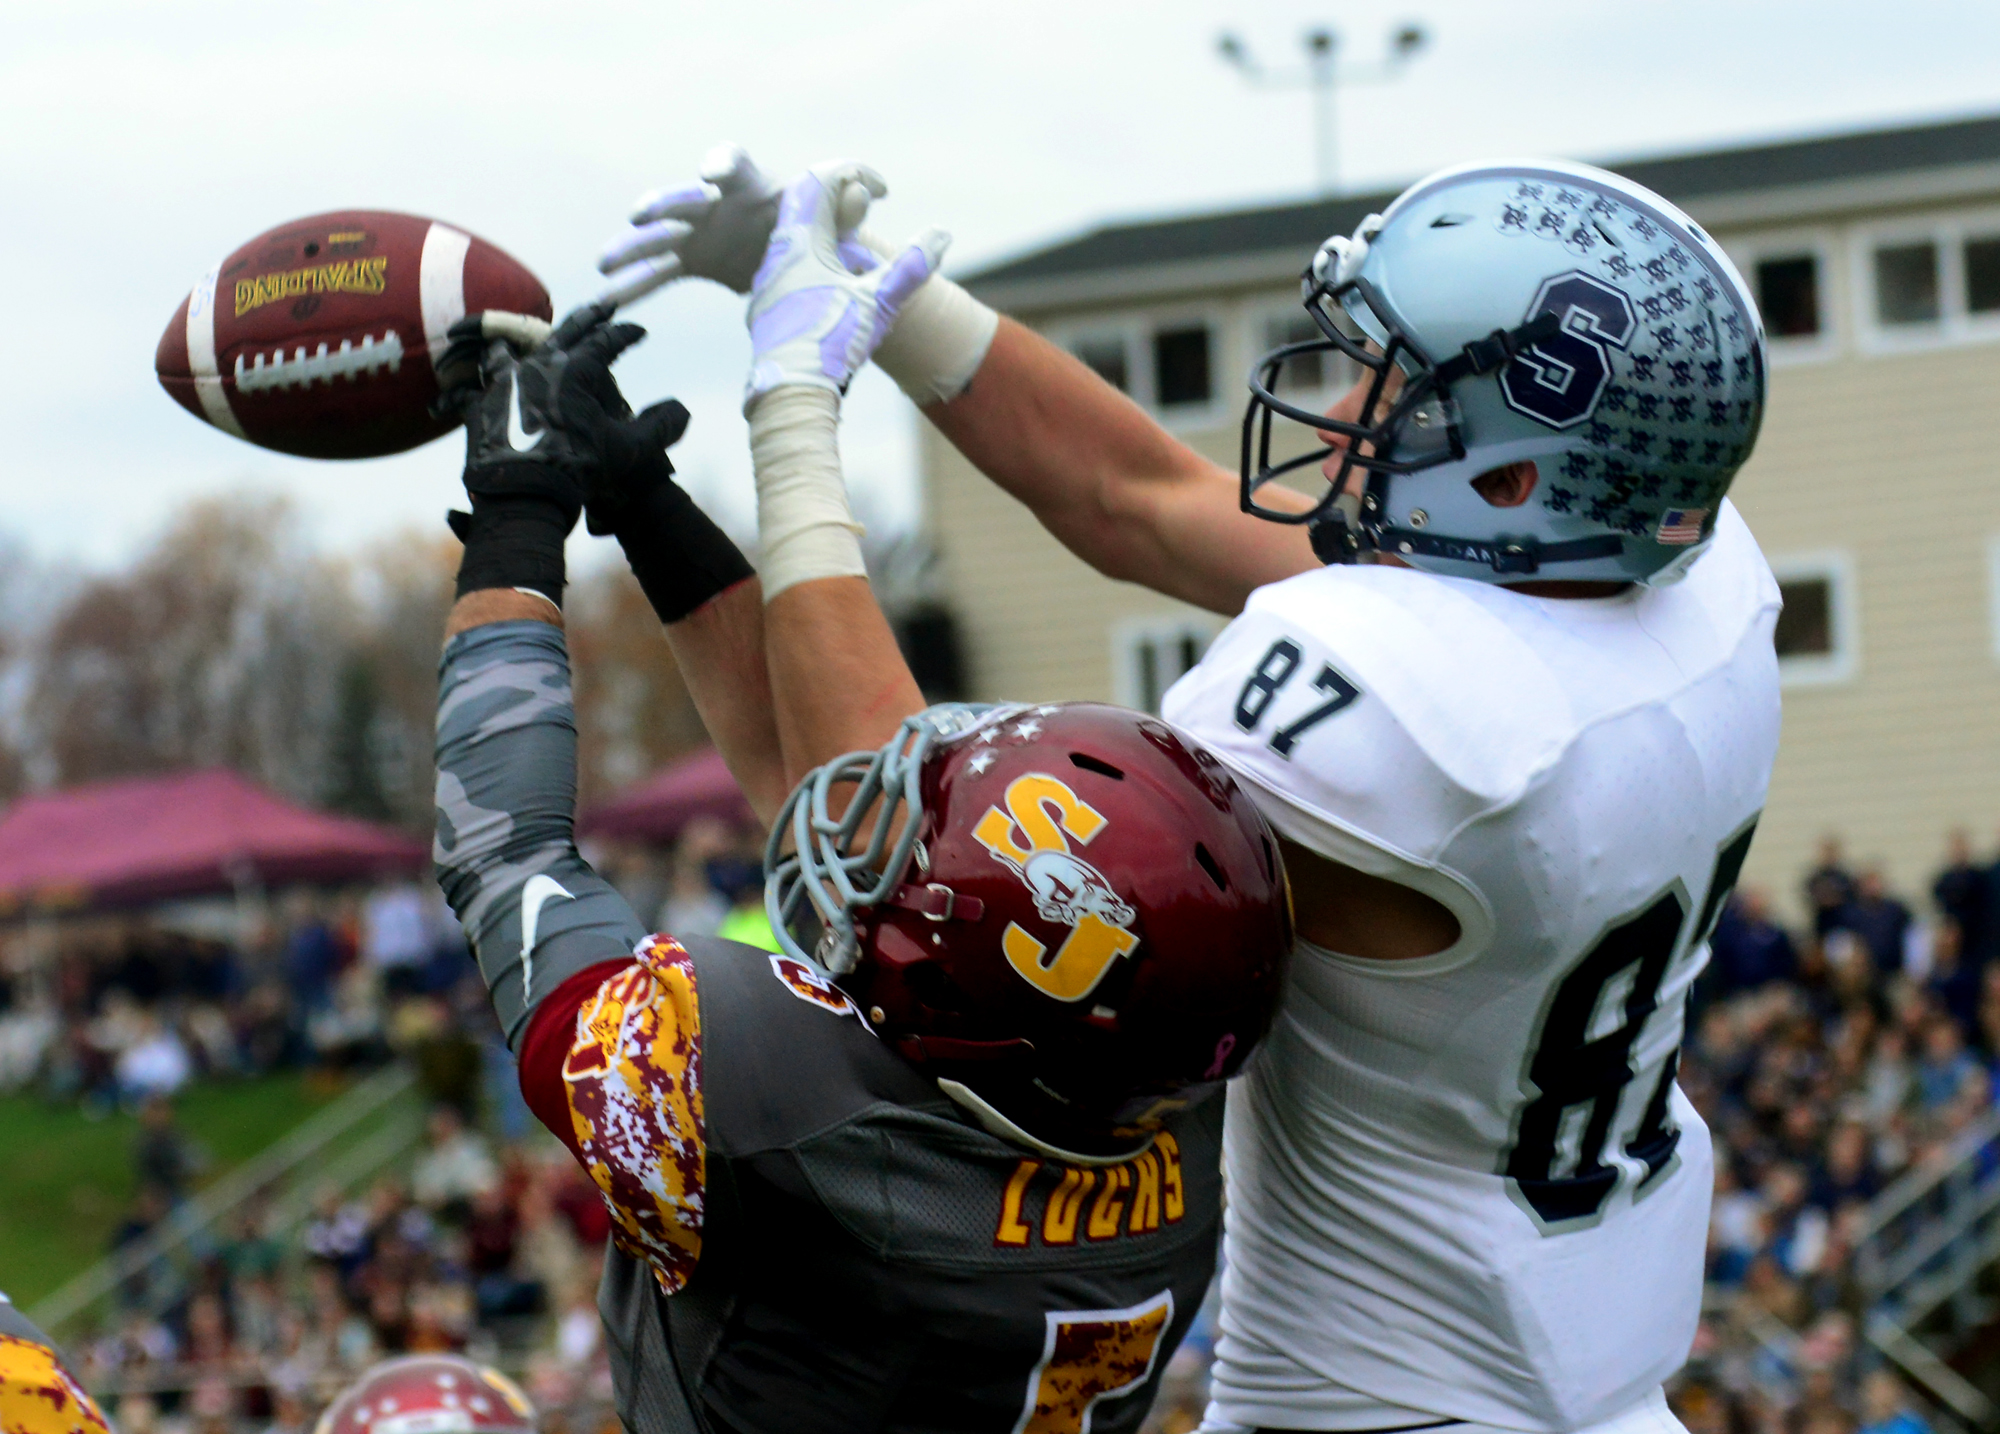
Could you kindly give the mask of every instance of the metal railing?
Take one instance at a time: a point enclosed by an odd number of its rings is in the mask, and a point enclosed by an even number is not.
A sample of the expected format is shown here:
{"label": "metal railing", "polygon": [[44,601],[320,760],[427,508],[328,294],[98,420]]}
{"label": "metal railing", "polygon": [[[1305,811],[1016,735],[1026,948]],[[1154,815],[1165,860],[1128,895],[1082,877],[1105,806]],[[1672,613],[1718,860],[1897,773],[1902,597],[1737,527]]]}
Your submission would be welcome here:
{"label": "metal railing", "polygon": [[[370,1076],[251,1159],[221,1177],[184,1202],[146,1234],[76,1275],[27,1312],[34,1321],[59,1340],[72,1331],[79,1318],[119,1291],[129,1289],[190,1254],[245,1204],[261,1194],[275,1193],[273,1234],[289,1233],[306,1219],[315,1193],[329,1186],[345,1192],[389,1164],[422,1139],[422,1111],[413,1097],[415,1078],[412,1070],[397,1063]],[[159,1304],[161,1299],[149,1295],[142,1303]]]}
{"label": "metal railing", "polygon": [[[1949,1356],[1992,1320],[1997,1309],[1980,1287],[1982,1276],[2000,1260],[2000,1109],[1983,1115],[1931,1157],[1896,1180],[1872,1202],[1856,1247],[1855,1272],[1870,1305],[1863,1329],[1867,1340],[1944,1409],[1973,1429],[2000,1429],[2000,1407],[1948,1363]],[[1932,1347],[1941,1337],[1946,1349]]]}

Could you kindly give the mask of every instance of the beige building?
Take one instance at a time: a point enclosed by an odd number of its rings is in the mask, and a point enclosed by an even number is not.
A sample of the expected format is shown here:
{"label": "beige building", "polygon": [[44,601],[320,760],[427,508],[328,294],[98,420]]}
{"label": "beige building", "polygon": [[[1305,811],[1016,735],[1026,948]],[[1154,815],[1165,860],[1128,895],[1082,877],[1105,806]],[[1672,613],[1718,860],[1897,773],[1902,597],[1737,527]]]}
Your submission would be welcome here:
{"label": "beige building", "polygon": [[[1786,726],[1768,809],[1745,875],[1796,912],[1798,882],[1822,833],[1840,833],[1856,861],[1882,860],[1893,886],[1909,897],[1925,893],[1951,826],[1969,826],[1984,851],[2000,831],[2000,195],[2000,119],[1985,119],[1613,165],[1682,206],[1722,242],[1756,290],[1772,340],[1771,400],[1762,438],[1732,493],[1771,560],[1789,603],[1779,632]],[[1272,343],[1312,335],[1298,303],[1297,274],[1318,244],[1394,198],[1385,193],[1104,228],[988,268],[968,281],[980,296],[1074,351],[1198,449],[1234,472],[1246,371]],[[1146,707],[1195,660],[1222,620],[1088,570],[926,426],[922,461],[929,516],[962,632],[974,697],[1107,698]],[[1330,364],[1316,387],[1328,396],[1343,385]]]}

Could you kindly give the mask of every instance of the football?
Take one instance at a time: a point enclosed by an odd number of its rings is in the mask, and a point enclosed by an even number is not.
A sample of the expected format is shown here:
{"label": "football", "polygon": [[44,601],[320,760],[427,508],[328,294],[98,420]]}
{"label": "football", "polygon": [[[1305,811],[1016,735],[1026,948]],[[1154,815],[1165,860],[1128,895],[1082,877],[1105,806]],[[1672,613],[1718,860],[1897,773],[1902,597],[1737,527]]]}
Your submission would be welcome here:
{"label": "football", "polygon": [[173,399],[204,422],[262,447],[307,457],[347,459],[383,456],[412,448],[450,431],[457,423],[429,412],[439,390],[432,363],[444,352],[447,329],[467,313],[495,308],[552,318],[547,290],[525,266],[495,246],[447,223],[400,213],[344,209],[278,226],[238,247],[207,273],[182,302],[158,344],[155,371]]}

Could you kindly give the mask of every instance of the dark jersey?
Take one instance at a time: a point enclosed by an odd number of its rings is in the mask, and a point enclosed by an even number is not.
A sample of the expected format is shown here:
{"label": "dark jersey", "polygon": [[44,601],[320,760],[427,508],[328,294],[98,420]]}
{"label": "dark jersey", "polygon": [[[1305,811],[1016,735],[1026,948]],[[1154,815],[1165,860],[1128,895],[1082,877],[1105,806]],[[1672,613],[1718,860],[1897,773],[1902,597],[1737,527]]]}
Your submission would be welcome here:
{"label": "dark jersey", "polygon": [[923,1075],[877,1041],[848,1000],[809,966],[731,942],[651,936],[577,854],[569,835],[574,739],[561,634],[547,625],[517,622],[473,630],[447,647],[439,702],[440,879],[467,926],[521,1064],[524,1093],[600,1187],[615,1225],[600,1301],[613,1353],[621,1417],[635,1434],[676,1431],[1122,1431],[1136,1428],[1210,1278],[1219,1221],[1220,1100],[1184,1112],[1142,1156],[1110,1166],[1070,1165],[1014,1147],[974,1124]]}

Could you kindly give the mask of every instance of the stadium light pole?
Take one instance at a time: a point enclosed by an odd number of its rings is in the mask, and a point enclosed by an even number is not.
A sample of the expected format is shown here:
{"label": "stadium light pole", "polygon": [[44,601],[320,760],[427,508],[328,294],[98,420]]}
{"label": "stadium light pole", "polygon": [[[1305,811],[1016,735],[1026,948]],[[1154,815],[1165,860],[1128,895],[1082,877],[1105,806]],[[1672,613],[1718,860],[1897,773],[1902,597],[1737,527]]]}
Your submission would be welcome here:
{"label": "stadium light pole", "polygon": [[1259,88],[1285,89],[1306,88],[1312,91],[1315,116],[1315,167],[1319,192],[1330,195],[1338,192],[1336,92],[1338,85],[1383,83],[1399,76],[1409,60],[1425,47],[1430,36],[1423,26],[1412,21],[1391,32],[1385,57],[1373,65],[1344,67],[1339,64],[1339,34],[1329,26],[1319,26],[1301,36],[1305,65],[1298,69],[1270,70],[1257,61],[1240,35],[1226,31],[1217,37],[1219,56],[1242,74],[1247,82]]}

